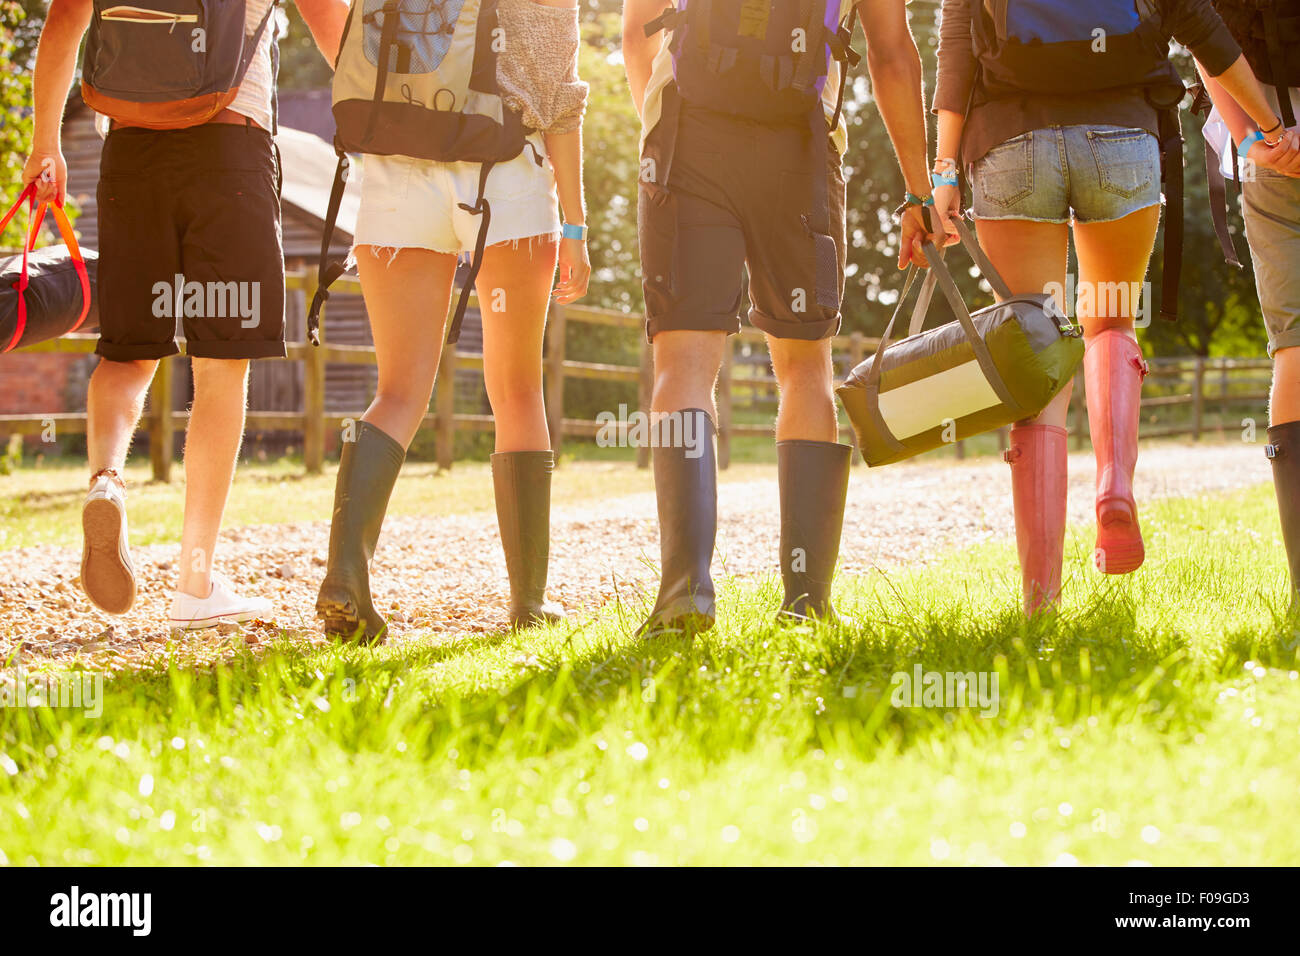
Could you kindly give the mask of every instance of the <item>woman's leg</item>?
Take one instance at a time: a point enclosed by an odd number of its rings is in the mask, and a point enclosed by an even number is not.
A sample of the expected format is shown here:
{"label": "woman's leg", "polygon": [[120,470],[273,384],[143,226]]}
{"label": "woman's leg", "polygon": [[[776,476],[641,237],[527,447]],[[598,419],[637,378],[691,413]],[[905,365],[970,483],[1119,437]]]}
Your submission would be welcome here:
{"label": "woman's leg", "polygon": [[419,249],[392,250],[359,245],[356,257],[376,350],[378,382],[376,397],[352,436],[345,436],[337,480],[326,576],[317,599],[317,612],[330,636],[370,642],[382,637],[387,623],[374,607],[369,588],[369,565],[404,455],[426,412],[438,366],[455,269],[455,256]]}
{"label": "woman's leg", "polygon": [[1085,333],[1085,380],[1092,443],[1097,463],[1096,507],[1098,530],[1094,561],[1103,573],[1120,574],[1136,570],[1144,561],[1144,548],[1131,484],[1137,460],[1141,384],[1148,370],[1135,337],[1134,322],[1159,222],[1160,208],[1152,205],[1113,222],[1076,223],[1075,238],[1079,269],[1079,318]]}
{"label": "woman's leg", "polygon": [[492,470],[498,520],[511,588],[510,623],[515,628],[562,620],[563,608],[545,599],[549,559],[549,522],[551,477],[554,466],[542,391],[542,346],[559,245],[547,236],[490,246],[485,252],[477,283],[484,338],[484,378],[494,417],[496,434]]}
{"label": "woman's leg", "polygon": [[[1066,517],[1067,466],[1066,421],[1071,388],[1068,384],[1038,417],[1017,423],[1010,432],[1010,447],[1004,457],[1011,466],[1017,543],[1022,573],[1024,609],[1029,615],[1054,607],[1059,600]],[[1068,225],[1010,220],[982,220],[977,223],[979,242],[1013,293],[1039,293],[1051,289],[1064,291],[1068,264]]]}

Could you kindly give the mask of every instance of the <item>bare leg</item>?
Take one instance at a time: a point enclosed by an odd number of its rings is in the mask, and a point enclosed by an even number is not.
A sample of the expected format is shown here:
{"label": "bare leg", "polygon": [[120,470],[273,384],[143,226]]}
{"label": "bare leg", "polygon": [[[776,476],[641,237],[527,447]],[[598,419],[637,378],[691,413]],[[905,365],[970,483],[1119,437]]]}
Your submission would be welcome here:
{"label": "bare leg", "polygon": [[403,249],[392,255],[392,250],[359,245],[355,254],[375,345],[378,370],[377,394],[362,418],[407,448],[412,441],[427,411],[439,363],[457,262],[454,256],[421,249]]}
{"label": "bare leg", "polygon": [[1300,348],[1281,349],[1274,353],[1274,372],[1270,402],[1270,424],[1277,425],[1300,420]]}
{"label": "bare leg", "polygon": [[187,429],[184,453],[186,488],[178,590],[205,599],[211,591],[212,559],[243,436],[247,393],[248,360],[197,358],[192,359],[195,394]]}
{"label": "bare leg", "polygon": [[834,375],[830,340],[808,341],[777,338],[769,335],[767,341],[780,391],[780,403],[776,427],[776,441],[801,440],[835,442],[839,436],[833,388]]}
{"label": "bare leg", "polygon": [[87,442],[89,466],[93,474],[108,467],[119,471],[123,468],[134,433],[142,413],[145,397],[157,367],[157,360],[146,360],[119,362],[102,359],[93,371],[89,382],[87,398]]}
{"label": "bare leg", "polygon": [[485,253],[477,284],[483,323],[485,384],[495,420],[495,450],[499,453],[550,449],[550,443],[543,396],[542,355],[546,319],[558,253],[558,242],[542,237],[489,247]]}

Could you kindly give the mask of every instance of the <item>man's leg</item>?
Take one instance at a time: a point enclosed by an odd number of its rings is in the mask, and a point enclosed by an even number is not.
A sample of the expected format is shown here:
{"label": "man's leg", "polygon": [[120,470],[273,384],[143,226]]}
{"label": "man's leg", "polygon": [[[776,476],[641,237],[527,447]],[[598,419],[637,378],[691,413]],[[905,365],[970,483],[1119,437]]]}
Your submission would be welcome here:
{"label": "man's leg", "polygon": [[1245,225],[1253,260],[1260,303],[1269,334],[1274,370],[1269,409],[1270,420],[1268,452],[1272,465],[1284,544],[1288,556],[1292,604],[1300,607],[1300,182],[1260,169],[1254,179],[1243,184]]}
{"label": "man's leg", "polygon": [[717,527],[716,414],[714,391],[724,352],[725,331],[660,331],[653,340],[655,379],[653,394],[653,462],[660,532],[661,580],[655,607],[637,633],[644,638],[676,633],[690,635],[711,628],[714,622],[714,589],[710,569]]}
{"label": "man's leg", "polygon": [[212,591],[212,559],[243,436],[247,393],[249,360],[194,358],[192,362],[195,394],[186,435],[184,454],[186,489],[178,591],[205,599]]}
{"label": "man's leg", "polygon": [[89,464],[92,473],[90,490],[83,508],[83,555],[81,565],[81,586],[93,603],[109,613],[124,614],[134,603],[137,585],[129,551],[125,502],[125,484],[121,477],[132,438],[143,409],[144,398],[157,365],[157,360],[114,361],[106,358],[100,361],[91,376],[87,397],[87,439]]}
{"label": "man's leg", "polygon": [[833,369],[830,338],[813,341],[781,338],[768,334],[768,343],[781,395],[776,428],[779,486],[781,506],[780,560],[784,589],[782,616],[797,619],[812,617],[836,618],[829,597],[839,550],[851,461],[852,446],[840,444],[833,392]]}

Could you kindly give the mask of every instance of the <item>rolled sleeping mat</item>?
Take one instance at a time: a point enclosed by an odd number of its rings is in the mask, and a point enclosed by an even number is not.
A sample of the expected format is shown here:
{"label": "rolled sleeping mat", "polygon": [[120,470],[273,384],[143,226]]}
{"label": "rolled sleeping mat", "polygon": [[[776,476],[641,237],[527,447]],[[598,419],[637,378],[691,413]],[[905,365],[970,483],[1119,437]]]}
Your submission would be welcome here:
{"label": "rolled sleeping mat", "polygon": [[[890,340],[917,273],[913,266],[877,353],[856,367],[837,391],[853,427],[863,459],[871,466],[890,464],[1039,414],[1072,379],[1085,353],[1082,334],[1058,308],[1052,296],[1045,294],[1011,295],[964,225],[958,227],[964,243],[1002,301],[972,315],[967,309],[945,265],[932,244],[925,247],[931,267],[915,306],[909,336],[895,343]],[[923,332],[922,329],[935,284],[944,291],[958,320]]]}

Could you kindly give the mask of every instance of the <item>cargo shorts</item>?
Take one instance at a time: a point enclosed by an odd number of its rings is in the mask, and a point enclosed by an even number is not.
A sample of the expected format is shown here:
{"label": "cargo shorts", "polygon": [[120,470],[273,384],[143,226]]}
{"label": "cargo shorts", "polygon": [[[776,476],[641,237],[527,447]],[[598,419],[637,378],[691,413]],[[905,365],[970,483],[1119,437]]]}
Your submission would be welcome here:
{"label": "cargo shorts", "polygon": [[1258,295],[1268,332],[1268,351],[1270,356],[1283,349],[1300,347],[1300,181],[1263,168],[1257,168],[1254,179],[1243,183],[1245,227],[1254,265]]}
{"label": "cargo shorts", "polygon": [[[779,339],[820,340],[838,333],[845,272],[845,182],[837,149],[828,141],[825,150],[810,148],[810,127],[770,125],[682,104],[666,183],[640,182],[638,217],[648,339],[663,331],[685,330],[739,332],[745,267],[749,273],[750,324]],[[814,175],[827,176],[828,206],[818,213]],[[826,169],[815,169],[811,160],[825,155]]]}

